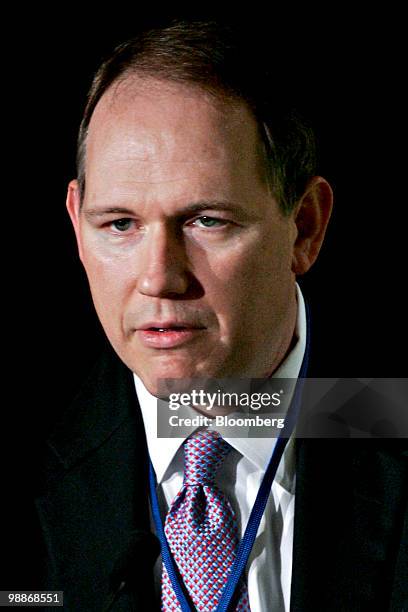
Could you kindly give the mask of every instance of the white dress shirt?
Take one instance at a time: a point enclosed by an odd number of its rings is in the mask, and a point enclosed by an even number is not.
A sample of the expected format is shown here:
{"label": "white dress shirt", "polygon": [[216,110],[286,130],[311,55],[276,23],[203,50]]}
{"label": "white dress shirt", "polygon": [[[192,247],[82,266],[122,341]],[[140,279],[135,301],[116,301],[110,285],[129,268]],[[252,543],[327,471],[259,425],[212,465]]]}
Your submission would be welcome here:
{"label": "white dress shirt", "polygon": [[[289,612],[292,565],[293,531],[295,491],[295,464],[294,439],[290,438],[279,465],[268,500],[246,568],[250,606],[252,612]],[[234,448],[227,456],[217,474],[217,484],[228,498],[236,515],[242,538],[261,482],[276,443],[276,438],[224,438]],[[139,378],[134,375],[136,389],[143,417],[150,456],[157,477],[159,498],[163,519],[171,503],[181,488],[183,481],[183,438],[157,438],[157,399],[148,392]],[[306,339],[306,320],[304,300],[299,288],[296,284],[298,309],[295,335],[297,340],[292,350],[272,376],[294,379],[298,377],[304,355]]]}

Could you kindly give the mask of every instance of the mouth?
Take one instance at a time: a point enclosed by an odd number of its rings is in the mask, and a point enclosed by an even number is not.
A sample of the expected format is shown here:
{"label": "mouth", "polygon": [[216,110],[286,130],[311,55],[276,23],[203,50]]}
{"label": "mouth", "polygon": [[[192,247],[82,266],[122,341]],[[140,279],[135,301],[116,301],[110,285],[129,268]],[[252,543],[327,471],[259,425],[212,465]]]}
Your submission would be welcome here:
{"label": "mouth", "polygon": [[176,326],[158,327],[152,326],[142,330],[143,331],[150,331],[162,333],[173,331],[177,331],[189,329],[195,329],[185,326]]}
{"label": "mouth", "polygon": [[143,345],[149,348],[162,349],[169,349],[178,347],[196,338],[205,331],[204,327],[197,326],[196,325],[167,322],[163,323],[148,324],[141,327],[136,330],[138,336]]}

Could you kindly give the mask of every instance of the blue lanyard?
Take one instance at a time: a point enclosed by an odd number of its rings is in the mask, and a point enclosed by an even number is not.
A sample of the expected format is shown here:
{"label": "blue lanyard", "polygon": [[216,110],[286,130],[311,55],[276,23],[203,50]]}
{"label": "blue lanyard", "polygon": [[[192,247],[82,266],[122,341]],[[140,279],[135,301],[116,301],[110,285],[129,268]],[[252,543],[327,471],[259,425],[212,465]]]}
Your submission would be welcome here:
{"label": "blue lanyard", "polygon": [[[255,503],[252,509],[244,535],[238,546],[235,559],[227,583],[215,612],[226,612],[233,597],[242,574],[245,568],[257,534],[260,522],[264,512],[279,463],[289,438],[294,430],[301,403],[301,396],[308,365],[310,349],[310,319],[307,304],[306,307],[307,331],[305,353],[292,400],[286,416],[284,427],[281,431],[276,443],[257,495]],[[156,490],[157,484],[154,469],[150,460],[149,476],[152,511],[157,533],[161,544],[162,558],[181,608],[183,612],[191,612],[196,609],[187,591],[172,556],[167,540],[161,518]]]}

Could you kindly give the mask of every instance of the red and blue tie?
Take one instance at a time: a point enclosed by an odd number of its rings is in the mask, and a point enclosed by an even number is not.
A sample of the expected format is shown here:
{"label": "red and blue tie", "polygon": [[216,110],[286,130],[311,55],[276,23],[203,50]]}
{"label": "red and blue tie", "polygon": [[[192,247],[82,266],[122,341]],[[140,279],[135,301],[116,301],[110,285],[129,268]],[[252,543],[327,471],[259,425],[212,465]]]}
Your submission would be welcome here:
{"label": "red and blue tie", "polygon": [[[201,612],[211,612],[216,609],[236,555],[238,540],[237,527],[234,513],[227,499],[214,482],[217,470],[232,447],[215,431],[207,431],[203,430],[195,433],[184,442],[184,480],[182,488],[174,500],[167,515],[164,528],[170,549],[184,583],[197,610]],[[163,567],[162,584],[162,610],[166,612],[175,612],[181,609],[165,567]],[[242,612],[250,612],[247,587],[241,580],[239,598],[235,610]]]}

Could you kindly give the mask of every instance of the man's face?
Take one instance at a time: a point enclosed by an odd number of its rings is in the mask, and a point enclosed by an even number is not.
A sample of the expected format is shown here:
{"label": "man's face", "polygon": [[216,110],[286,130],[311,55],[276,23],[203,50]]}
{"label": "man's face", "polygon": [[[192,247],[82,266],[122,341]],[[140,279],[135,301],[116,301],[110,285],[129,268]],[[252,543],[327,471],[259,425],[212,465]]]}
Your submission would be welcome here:
{"label": "man's face", "polygon": [[261,376],[275,369],[287,351],[294,330],[296,306],[292,260],[297,230],[293,218],[283,216],[266,183],[255,120],[243,104],[221,106],[202,92],[187,86],[166,84],[133,78],[110,89],[98,103],[91,121],[87,143],[86,190],[82,209],[73,183],[74,200],[69,207],[75,227],[82,261],[87,273],[96,310],[107,335],[118,355],[144,382],[154,395],[160,378]]}

